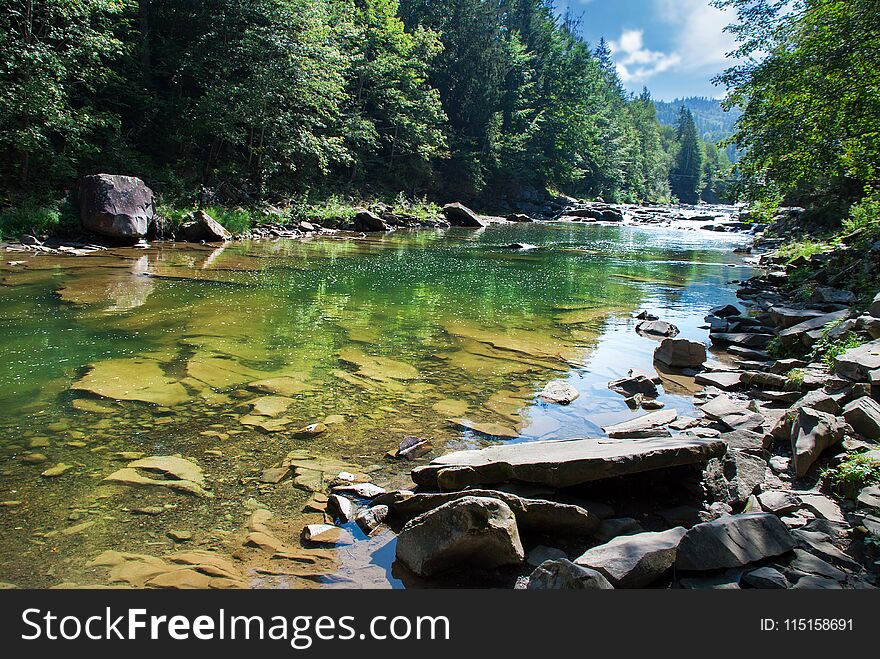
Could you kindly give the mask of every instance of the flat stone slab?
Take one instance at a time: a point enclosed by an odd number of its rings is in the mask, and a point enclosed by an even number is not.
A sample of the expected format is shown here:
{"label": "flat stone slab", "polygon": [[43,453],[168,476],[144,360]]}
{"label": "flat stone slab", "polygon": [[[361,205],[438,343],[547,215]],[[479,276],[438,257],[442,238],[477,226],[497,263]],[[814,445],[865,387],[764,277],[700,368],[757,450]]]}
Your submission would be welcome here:
{"label": "flat stone slab", "polygon": [[645,438],[656,437],[670,434],[664,427],[677,420],[677,412],[673,410],[663,410],[643,415],[624,422],[603,428],[609,437],[621,439],[626,438]]}
{"label": "flat stone slab", "polygon": [[695,376],[695,381],[699,384],[707,386],[714,386],[723,390],[731,390],[739,388],[741,384],[741,379],[742,373],[738,371],[732,372],[710,372],[700,373]]}
{"label": "flat stone slab", "polygon": [[522,443],[455,452],[437,458],[427,465],[412,470],[412,478],[418,485],[435,489],[460,489],[472,485],[485,485],[513,481],[546,485],[556,488],[567,487],[598,480],[683,465],[703,463],[726,452],[726,444],[718,439],[679,438],[651,438],[635,440],[619,440],[596,438]]}

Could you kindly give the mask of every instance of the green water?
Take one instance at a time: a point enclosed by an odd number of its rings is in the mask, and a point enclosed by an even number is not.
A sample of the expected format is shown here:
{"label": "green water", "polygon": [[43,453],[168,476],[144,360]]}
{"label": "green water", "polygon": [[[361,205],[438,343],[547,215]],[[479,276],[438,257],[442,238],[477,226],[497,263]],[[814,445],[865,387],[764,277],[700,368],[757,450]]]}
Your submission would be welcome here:
{"label": "green water", "polygon": [[[744,239],[700,232],[563,224],[402,233],[364,239],[336,236],[310,240],[230,244],[224,247],[161,245],[144,250],[120,249],[80,258],[0,254],[0,502],[0,581],[34,587],[107,583],[107,571],[87,564],[106,548],[160,556],[175,549],[194,548],[233,558],[247,581],[260,586],[310,586],[335,580],[274,574],[279,563],[241,545],[250,512],[257,506],[271,509],[277,535],[296,547],[301,524],[321,521],[321,516],[303,509],[312,495],[290,479],[277,484],[261,483],[261,470],[281,464],[290,452],[330,461],[328,472],[345,465],[388,487],[406,486],[411,466],[385,457],[407,435],[431,438],[436,454],[464,446],[580,436],[633,416],[620,397],[607,390],[607,381],[633,367],[649,368],[654,343],[632,332],[631,311],[646,307],[681,327],[683,336],[706,340],[700,323],[709,307],[734,300],[731,281],[746,278],[747,270],[731,250]],[[102,480],[136,455],[180,455],[203,467],[211,498],[197,498],[154,487],[135,488]],[[385,544],[361,539],[325,568],[342,585],[389,586]],[[552,379],[568,379],[582,396],[567,408],[540,403],[534,395]],[[266,379],[290,405],[274,419],[251,415],[253,403],[267,394]],[[689,398],[670,381],[662,399],[685,414],[691,408]],[[503,429],[504,440],[461,428],[452,418]],[[302,436],[295,429],[328,420],[326,432]],[[166,536],[168,530],[185,530],[193,537],[178,546]],[[59,477],[40,476],[59,462],[71,468]],[[507,248],[513,241],[539,246],[526,252]],[[158,507],[161,514],[137,514],[134,509]],[[250,424],[272,422],[274,433]]]}

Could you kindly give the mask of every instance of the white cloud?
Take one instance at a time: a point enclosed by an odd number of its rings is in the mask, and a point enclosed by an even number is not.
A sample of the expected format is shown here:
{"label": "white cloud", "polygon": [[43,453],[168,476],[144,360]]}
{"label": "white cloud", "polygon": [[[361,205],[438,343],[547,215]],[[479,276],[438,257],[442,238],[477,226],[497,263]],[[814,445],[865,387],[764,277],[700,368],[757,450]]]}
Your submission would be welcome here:
{"label": "white cloud", "polygon": [[670,25],[679,26],[676,32],[677,52],[680,56],[683,70],[715,69],[719,71],[727,64],[726,55],[737,47],[733,36],[723,30],[736,19],[735,12],[730,9],[722,10],[710,5],[708,0],[655,0],[658,12],[662,20]]}
{"label": "white cloud", "polygon": [[609,42],[621,80],[626,84],[640,84],[658,74],[669,71],[712,74],[721,72],[728,64],[727,54],[735,49],[736,44],[733,36],[723,29],[735,20],[735,13],[731,10],[721,10],[709,4],[709,0],[653,0],[656,15],[661,22],[671,27],[672,41],[675,47],[667,52],[646,48],[644,42],[644,29],[624,29],[618,39]]}
{"label": "white cloud", "polygon": [[625,84],[638,83],[646,80],[657,74],[668,70],[680,64],[680,56],[676,53],[666,53],[645,48],[643,30],[624,30],[618,40],[612,40],[609,44],[621,79]]}

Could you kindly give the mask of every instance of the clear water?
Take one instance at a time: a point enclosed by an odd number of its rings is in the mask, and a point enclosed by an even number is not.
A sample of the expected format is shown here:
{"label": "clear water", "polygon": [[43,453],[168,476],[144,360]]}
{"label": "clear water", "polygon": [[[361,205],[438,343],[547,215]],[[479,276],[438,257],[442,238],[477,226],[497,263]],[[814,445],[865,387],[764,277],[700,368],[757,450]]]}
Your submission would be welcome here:
{"label": "clear water", "polygon": [[[273,512],[272,533],[295,548],[302,525],[323,520],[320,514],[302,510],[313,495],[288,479],[277,485],[260,482],[260,473],[294,452],[369,474],[380,486],[406,486],[412,464],[385,457],[407,434],[431,438],[436,453],[497,442],[575,437],[603,432],[600,427],[636,416],[606,384],[634,367],[649,370],[655,342],[633,332],[632,311],[645,308],[680,327],[683,337],[706,341],[702,318],[710,307],[734,301],[734,282],[750,275],[734,249],[746,238],[708,232],[575,224],[533,224],[466,230],[403,232],[363,239],[332,237],[303,241],[236,243],[223,247],[158,245],[145,250],[120,249],[80,258],[0,254],[0,581],[34,587],[109,583],[107,570],[88,563],[107,549],[159,556],[191,547],[231,558],[249,584],[262,587],[375,586],[401,585],[389,573],[394,550],[389,534],[359,541],[321,555],[321,569],[303,576],[257,549],[242,547],[251,510],[265,506]],[[213,498],[198,498],[152,487],[135,488],[102,480],[125,465],[133,453],[182,456],[201,466]],[[292,387],[280,432],[267,433],[244,423],[259,393],[251,383],[281,377]],[[567,408],[540,402],[535,395],[552,379],[567,379],[582,395]],[[686,381],[666,381],[661,400],[684,415],[692,410]],[[490,437],[448,421],[453,418],[500,427],[514,438]],[[320,435],[300,436],[292,430],[341,416]],[[59,462],[72,467],[54,479],[40,474]],[[165,533],[184,530],[193,537],[178,545]],[[515,242],[539,246],[526,252],[507,248]],[[137,514],[136,509],[159,507],[160,514]]]}

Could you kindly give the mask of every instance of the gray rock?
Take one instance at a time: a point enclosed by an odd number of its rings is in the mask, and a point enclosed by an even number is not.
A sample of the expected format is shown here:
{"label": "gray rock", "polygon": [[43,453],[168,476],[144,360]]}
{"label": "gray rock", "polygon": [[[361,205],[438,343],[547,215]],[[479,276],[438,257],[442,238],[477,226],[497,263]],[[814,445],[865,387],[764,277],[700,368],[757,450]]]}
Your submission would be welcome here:
{"label": "gray rock", "polygon": [[837,417],[808,407],[798,408],[791,432],[791,443],[795,473],[798,478],[805,476],[811,467],[824,450],[842,441],[844,432],[843,426]]}
{"label": "gray rock", "polygon": [[746,502],[758,486],[764,481],[766,470],[766,462],[760,458],[734,449],[729,451],[726,456],[708,462],[703,474],[704,484],[711,493],[714,501],[731,504],[742,503]]}
{"label": "gray rock", "polygon": [[654,352],[654,360],[673,368],[694,368],[702,366],[707,358],[705,344],[686,339],[678,338],[665,338]]}
{"label": "gray rock", "polygon": [[401,530],[396,543],[396,556],[399,561],[416,574],[430,577],[450,569],[468,567],[491,570],[502,566],[522,563],[525,558],[514,514],[507,505],[500,500],[476,497],[465,497],[445,504],[411,520]]}
{"label": "gray rock", "polygon": [[389,514],[390,510],[387,505],[377,505],[359,511],[355,516],[355,521],[364,533],[369,535],[385,521]]}
{"label": "gray rock", "polygon": [[76,186],[76,200],[83,228],[88,231],[117,240],[134,243],[146,236],[150,223],[155,219],[155,205],[153,192],[141,179],[134,177],[104,174],[82,177]]}
{"label": "gray rock", "polygon": [[443,207],[443,213],[451,225],[460,227],[473,228],[479,228],[488,226],[489,222],[483,219],[466,206],[456,202],[447,204]]}
{"label": "gray rock", "polygon": [[332,494],[328,497],[327,506],[327,512],[336,519],[344,523],[350,522],[354,520],[357,508],[350,498],[336,494]]}
{"label": "gray rock", "polygon": [[785,589],[789,587],[788,582],[783,574],[776,569],[768,566],[759,568],[745,573],[741,580],[753,588],[762,589]]}
{"label": "gray rock", "polygon": [[509,506],[516,517],[518,528],[524,531],[557,536],[574,536],[583,537],[591,535],[599,526],[599,518],[588,510],[579,506],[541,499],[521,497],[507,492],[480,489],[438,494],[434,493],[414,494],[410,492],[395,492],[381,500],[388,505],[395,515],[405,520],[414,518],[451,501],[470,496],[499,499]]}
{"label": "gray rock", "polygon": [[794,558],[789,564],[789,568],[802,573],[825,577],[839,581],[846,581],[846,573],[818,557],[802,549],[795,548],[794,551]]}
{"label": "gray rock", "polygon": [[608,388],[628,398],[637,394],[641,394],[653,398],[659,395],[657,387],[653,380],[643,374],[639,374],[609,382]]}
{"label": "gray rock", "polygon": [[678,413],[674,410],[663,410],[643,415],[624,422],[603,428],[610,438],[642,438],[657,437],[670,434],[664,427],[676,420]]}
{"label": "gray rock", "polygon": [[811,309],[799,309],[780,306],[773,306],[768,312],[771,320],[776,326],[785,329],[789,328],[818,317],[824,316],[827,312]]}
{"label": "gray rock", "polygon": [[676,337],[679,333],[679,329],[674,325],[665,321],[655,320],[645,320],[638,323],[635,328],[637,333],[653,337]]}
{"label": "gray rock", "polygon": [[842,585],[836,580],[825,577],[813,575],[804,575],[796,581],[796,583],[790,588],[795,589],[822,590],[829,589],[843,589]]}
{"label": "gray rock", "polygon": [[880,292],[875,297],[871,304],[869,308],[869,312],[873,317],[880,318]]}
{"label": "gray rock", "polygon": [[741,311],[736,306],[728,304],[728,305],[721,306],[710,309],[709,314],[715,316],[722,318],[727,318],[733,316],[741,316]]}
{"label": "gray rock", "polygon": [[550,560],[543,563],[530,575],[527,588],[531,590],[596,589],[613,589],[613,587],[605,577],[598,571],[577,565],[564,558]]}
{"label": "gray rock", "polygon": [[675,568],[686,571],[703,571],[739,567],[768,558],[784,554],[795,548],[795,541],[786,527],[775,515],[768,513],[748,513],[724,517],[692,527],[680,542]]}
{"label": "gray rock", "polygon": [[562,380],[555,380],[548,383],[539,394],[540,398],[548,402],[564,405],[568,405],[580,396],[579,392],[572,386],[568,383]]}
{"label": "gray rock", "polygon": [[771,490],[758,495],[759,502],[764,511],[773,513],[778,516],[782,516],[795,511],[800,507],[801,503],[800,499],[792,493],[787,491]]}
{"label": "gray rock", "polygon": [[[567,487],[618,476],[689,464],[701,464],[726,452],[725,443],[715,440],[668,438],[653,438],[623,442],[592,438],[489,446],[483,449],[459,451],[435,459],[427,465],[413,469],[412,478],[420,486],[437,489],[443,481],[452,489],[461,489],[469,485],[493,484],[514,481],[544,485],[556,488]],[[442,471],[457,467],[453,483],[443,477]]]}
{"label": "gray rock", "polygon": [[857,348],[853,348],[834,358],[834,372],[841,376],[857,382],[868,382],[872,372],[880,367],[880,340],[875,340]]}
{"label": "gray rock", "polygon": [[876,485],[873,485],[863,488],[860,492],[857,498],[857,502],[861,506],[869,508],[880,508],[880,486]]}
{"label": "gray rock", "polygon": [[750,333],[716,333],[709,336],[714,343],[732,344],[747,348],[758,349],[765,349],[773,339],[773,335],[768,334]]}
{"label": "gray rock", "polygon": [[831,537],[825,533],[803,529],[797,529],[791,532],[799,547],[814,555],[819,557],[826,561],[839,565],[846,569],[857,572],[862,569],[861,565],[832,544]]}
{"label": "gray rock", "polygon": [[770,448],[770,436],[745,429],[739,429],[721,434],[719,438],[727,443],[729,449],[737,449],[755,452],[759,452]]}
{"label": "gray rock", "polygon": [[741,382],[742,372],[736,371],[719,371],[717,372],[706,372],[698,373],[695,377],[695,383],[707,386],[713,386],[726,391],[731,391],[741,387]]}
{"label": "gray rock", "polygon": [[851,402],[844,408],[843,413],[846,422],[860,435],[865,438],[873,440],[880,440],[880,405],[870,397],[864,396]]}
{"label": "gray rock", "polygon": [[232,235],[221,225],[203,210],[197,210],[192,215],[190,221],[181,225],[181,233],[184,239],[190,242],[223,242],[231,239]]}
{"label": "gray rock", "polygon": [[370,211],[362,208],[357,210],[353,219],[355,229],[358,231],[369,232],[381,232],[388,231],[389,227],[382,218]]}
{"label": "gray rock", "polygon": [[387,491],[383,488],[371,483],[355,483],[350,485],[342,485],[331,488],[333,493],[347,496],[351,496],[363,499],[373,499]]}
{"label": "gray rock", "polygon": [[846,318],[849,314],[849,310],[842,310],[815,317],[797,324],[786,329],[778,334],[779,339],[783,346],[789,348],[793,348],[800,343],[804,343],[803,336],[809,332],[815,330],[820,330],[830,323],[839,320]]}
{"label": "gray rock", "polygon": [[616,588],[639,588],[649,585],[665,574],[676,562],[677,547],[687,531],[682,527],[677,527],[663,532],[647,532],[634,535],[618,537],[603,545],[590,549],[576,560],[576,564],[600,571]]}
{"label": "gray rock", "polygon": [[790,459],[783,456],[773,456],[768,463],[774,473],[779,474],[787,473],[790,465]]}

